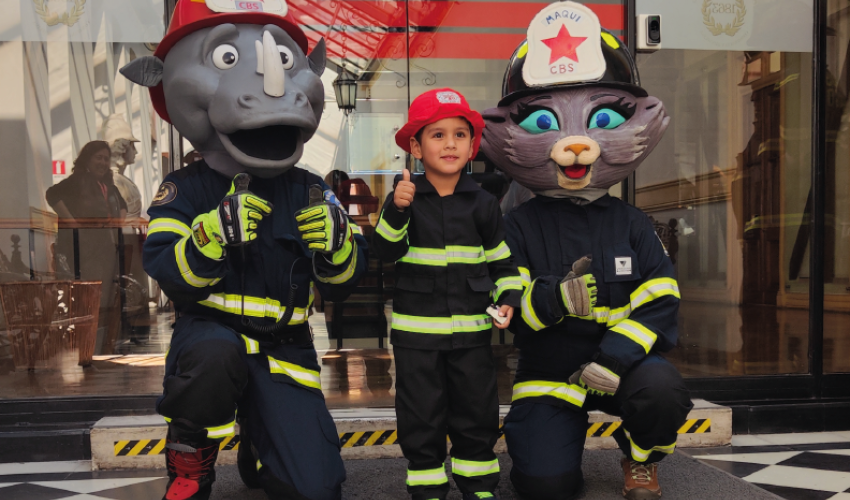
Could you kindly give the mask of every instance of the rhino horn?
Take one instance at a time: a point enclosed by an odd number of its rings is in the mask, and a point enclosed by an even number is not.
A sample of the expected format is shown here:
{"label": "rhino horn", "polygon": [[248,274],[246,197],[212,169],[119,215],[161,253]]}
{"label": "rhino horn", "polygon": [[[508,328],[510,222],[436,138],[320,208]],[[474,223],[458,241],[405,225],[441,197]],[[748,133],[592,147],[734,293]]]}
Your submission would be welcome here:
{"label": "rhino horn", "polygon": [[264,92],[271,97],[281,97],[285,95],[285,77],[283,65],[277,45],[272,35],[269,31],[265,31],[263,35],[263,58]]}
{"label": "rhino horn", "polygon": [[326,46],[324,38],[322,36],[308,57],[309,65],[312,71],[320,77],[323,73],[326,66]]}
{"label": "rhino horn", "polygon": [[160,84],[162,80],[163,66],[163,61],[154,56],[145,56],[136,59],[121,68],[119,72],[129,80],[139,85],[147,87],[154,87]]}

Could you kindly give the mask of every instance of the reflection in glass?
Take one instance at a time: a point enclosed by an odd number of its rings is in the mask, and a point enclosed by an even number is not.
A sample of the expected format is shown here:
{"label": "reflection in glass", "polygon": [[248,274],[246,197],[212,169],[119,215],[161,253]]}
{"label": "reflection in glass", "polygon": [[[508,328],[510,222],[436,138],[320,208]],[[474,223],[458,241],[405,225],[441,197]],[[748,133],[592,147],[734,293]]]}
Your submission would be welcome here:
{"label": "reflection in glass", "polygon": [[664,50],[637,58],[644,88],[664,102],[672,119],[670,128],[647,164],[636,172],[636,204],[654,218],[658,233],[675,263],[682,295],[679,347],[669,355],[680,370],[688,376],[725,376],[807,372],[808,311],[807,214],[811,169],[811,53],[795,53]]}

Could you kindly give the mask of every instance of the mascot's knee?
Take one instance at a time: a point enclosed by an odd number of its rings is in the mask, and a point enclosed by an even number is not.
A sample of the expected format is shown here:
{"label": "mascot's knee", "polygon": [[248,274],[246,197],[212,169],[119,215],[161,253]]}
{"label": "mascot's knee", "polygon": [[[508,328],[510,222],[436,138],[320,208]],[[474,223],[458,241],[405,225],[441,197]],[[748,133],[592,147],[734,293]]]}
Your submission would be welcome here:
{"label": "mascot's knee", "polygon": [[570,500],[577,497],[581,491],[583,483],[581,470],[569,471],[558,476],[540,477],[526,474],[514,466],[511,471],[510,478],[517,492],[526,500]]}
{"label": "mascot's knee", "polygon": [[220,340],[207,340],[195,344],[186,348],[180,355],[178,362],[181,374],[189,374],[194,378],[203,379],[212,390],[232,384],[242,388],[247,381],[248,375],[247,369],[241,355],[239,346],[231,342]]}
{"label": "mascot's knee", "polygon": [[[300,491],[290,484],[283,481],[270,472],[266,466],[261,471],[260,479],[264,490],[270,500],[341,500],[341,484],[331,489],[325,488],[318,484],[307,485]],[[316,474],[314,478],[317,482],[322,474]]]}

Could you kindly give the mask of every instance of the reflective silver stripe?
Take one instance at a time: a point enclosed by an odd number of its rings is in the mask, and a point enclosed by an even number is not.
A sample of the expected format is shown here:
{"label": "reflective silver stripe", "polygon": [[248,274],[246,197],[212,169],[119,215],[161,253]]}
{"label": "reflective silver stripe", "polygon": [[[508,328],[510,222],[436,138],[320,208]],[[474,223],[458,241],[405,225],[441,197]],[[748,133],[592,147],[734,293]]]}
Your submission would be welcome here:
{"label": "reflective silver stripe", "polygon": [[417,333],[442,334],[449,334],[461,332],[474,332],[489,329],[492,323],[488,314],[467,316],[456,315],[451,317],[424,317],[400,314],[393,311],[392,316],[392,329]]}
{"label": "reflective silver stripe", "polygon": [[426,470],[408,470],[406,484],[410,486],[435,485],[444,484],[448,482],[444,467],[439,467],[441,468]]}
{"label": "reflective silver stripe", "polygon": [[632,320],[625,320],[610,329],[610,330],[624,335],[643,347],[648,354],[657,339],[657,335],[644,326],[637,322]]}
{"label": "reflective silver stripe", "polygon": [[330,277],[321,277],[318,272],[313,271],[318,280],[324,283],[335,284],[341,284],[345,283],[351,279],[355,272],[357,264],[357,259],[358,249],[355,244],[351,251],[351,255],[350,262],[345,271],[338,275]]}
{"label": "reflective silver stripe", "polygon": [[506,243],[503,240],[496,248],[489,250],[485,250],[485,256],[487,262],[493,262],[507,258],[511,256],[510,250]]}
{"label": "reflective silver stripe", "polygon": [[483,247],[456,246],[448,246],[444,249],[440,248],[409,247],[408,252],[398,261],[413,264],[432,266],[444,267],[450,264],[473,264],[486,262]]}
{"label": "reflective silver stripe", "polygon": [[189,238],[188,236],[179,240],[175,246],[175,257],[179,271],[183,279],[190,285],[197,288],[202,288],[215,285],[222,279],[221,277],[213,278],[205,278],[197,276],[190,267],[186,255],[186,245]]}
{"label": "reflective silver stripe", "polygon": [[244,335],[242,336],[246,345],[246,350],[247,354],[256,354],[260,352],[259,342]]}
{"label": "reflective silver stripe", "polygon": [[166,218],[157,218],[150,222],[147,232],[148,236],[160,232],[170,232],[178,234],[182,237],[191,236],[192,232],[189,226],[176,219]]}
{"label": "reflective silver stripe", "polygon": [[518,267],[518,270],[520,274],[520,278],[523,282],[523,286],[526,287],[530,286],[531,282],[532,282],[530,273],[528,269],[523,267]]}
{"label": "reflective silver stripe", "polygon": [[583,406],[586,396],[587,391],[580,386],[566,383],[534,380],[536,381],[531,381],[516,383],[513,388],[512,401],[516,401],[528,397],[540,397],[547,396],[557,398],[573,404],[579,407]]}
{"label": "reflective silver stripe", "polygon": [[494,302],[499,300],[501,295],[508,290],[517,290],[521,291],[523,288],[523,284],[521,278],[515,276],[513,277],[508,277],[502,278],[496,281],[496,289],[493,293]]}
{"label": "reflective silver stripe", "polygon": [[378,234],[387,240],[393,242],[397,242],[406,237],[409,221],[400,229],[395,229],[381,217],[378,224],[375,229]]}
{"label": "reflective silver stripe", "polygon": [[493,474],[497,474],[499,471],[499,466],[498,459],[490,461],[480,461],[462,460],[452,457],[452,473],[467,477],[473,477]]}
{"label": "reflective silver stripe", "polygon": [[221,438],[235,435],[235,425],[236,423],[235,420],[233,421],[221,426],[209,427],[206,428],[208,434],[207,435],[208,438],[213,439]]}
{"label": "reflective silver stripe", "polygon": [[295,364],[284,361],[278,360],[269,356],[268,358],[270,370],[273,373],[287,375],[297,382],[305,386],[321,390],[321,384],[319,372],[305,368]]}
{"label": "reflective silver stripe", "polygon": [[486,261],[484,250],[482,247],[454,246],[446,246],[446,256],[448,263],[482,263]]}
{"label": "reflective silver stripe", "polygon": [[[245,296],[245,315],[253,317],[268,317],[278,320],[282,318],[286,312],[286,308],[281,306],[280,302],[275,299]],[[197,303],[214,309],[233,314],[241,315],[242,311],[242,296],[237,294],[214,293]],[[308,316],[309,308],[295,308],[293,315],[288,324],[297,324],[304,323]]]}

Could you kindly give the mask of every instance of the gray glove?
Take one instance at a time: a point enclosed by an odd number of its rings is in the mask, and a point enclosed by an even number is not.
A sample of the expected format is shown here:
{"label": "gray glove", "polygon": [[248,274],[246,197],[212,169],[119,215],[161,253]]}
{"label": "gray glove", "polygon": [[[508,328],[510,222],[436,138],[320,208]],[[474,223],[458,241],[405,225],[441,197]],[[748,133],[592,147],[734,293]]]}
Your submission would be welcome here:
{"label": "gray glove", "polygon": [[559,284],[559,296],[564,310],[571,315],[578,316],[588,316],[596,303],[597,295],[596,279],[590,274],[586,274],[589,269],[592,260],[590,256],[585,256],[578,260],[573,264],[572,269]]}
{"label": "gray glove", "polygon": [[569,383],[582,386],[592,393],[600,395],[614,395],[618,389],[620,381],[620,377],[612,371],[594,362],[581,365],[581,368],[570,376]]}

